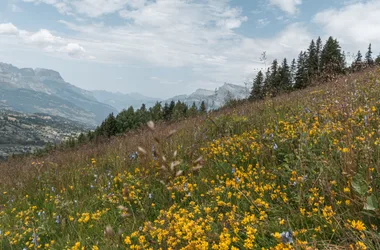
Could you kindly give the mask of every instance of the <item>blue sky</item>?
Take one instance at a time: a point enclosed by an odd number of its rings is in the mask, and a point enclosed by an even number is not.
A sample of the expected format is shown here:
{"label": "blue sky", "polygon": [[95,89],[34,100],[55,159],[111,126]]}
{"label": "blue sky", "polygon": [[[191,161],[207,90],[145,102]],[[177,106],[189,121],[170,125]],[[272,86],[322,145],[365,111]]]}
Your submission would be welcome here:
{"label": "blue sky", "polygon": [[19,67],[40,67],[53,69],[59,71],[66,81],[88,90],[101,89],[124,92],[139,92],[149,96],[165,98],[180,94],[187,94],[199,88],[213,89],[227,82],[242,85],[251,79],[264,64],[258,59],[263,51],[267,52],[268,60],[286,57],[290,59],[296,57],[299,51],[307,47],[311,39],[321,36],[324,40],[330,35],[338,38],[344,50],[355,54],[359,49],[365,51],[371,41],[375,53],[380,50],[380,0],[246,0],[0,0],[0,61],[14,64]]}

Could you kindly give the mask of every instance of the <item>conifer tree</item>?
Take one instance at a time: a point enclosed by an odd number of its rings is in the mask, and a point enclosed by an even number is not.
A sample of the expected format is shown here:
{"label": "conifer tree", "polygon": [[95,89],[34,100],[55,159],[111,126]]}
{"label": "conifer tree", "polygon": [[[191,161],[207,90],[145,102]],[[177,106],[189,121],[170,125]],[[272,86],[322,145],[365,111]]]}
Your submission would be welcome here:
{"label": "conifer tree", "polygon": [[322,72],[325,76],[326,77],[330,78],[337,74],[343,73],[345,64],[344,58],[341,51],[341,48],[338,41],[330,36],[323,48],[323,49],[321,53],[321,68]]}
{"label": "conifer tree", "polygon": [[264,79],[264,75],[261,70],[260,70],[255,78],[253,82],[253,84],[250,96],[249,97],[250,100],[255,100],[262,99],[263,97],[263,91]]}
{"label": "conifer tree", "polygon": [[265,75],[263,90],[263,95],[266,96],[270,94],[270,81],[271,73],[270,68],[268,68]]}
{"label": "conifer tree", "polygon": [[124,110],[119,113],[116,118],[118,131],[119,133],[123,133],[127,131],[128,130],[137,128],[136,127],[136,119],[135,112],[133,106],[131,106],[126,110]]}
{"label": "conifer tree", "polygon": [[198,109],[195,102],[193,102],[193,103],[189,110],[188,111],[188,115],[191,116],[195,116],[197,114],[198,110]]}
{"label": "conifer tree", "polygon": [[317,60],[317,67],[318,67],[317,71],[317,75],[319,76],[321,72],[321,55],[323,47],[322,41],[320,37],[319,36],[316,42],[316,46]]}
{"label": "conifer tree", "polygon": [[113,113],[111,113],[104,122],[104,126],[103,133],[104,136],[109,137],[113,136],[117,134],[117,123],[115,117]]}
{"label": "conifer tree", "polygon": [[151,119],[154,121],[158,121],[163,119],[163,115],[162,106],[160,102],[156,102],[156,103],[150,110],[151,115]]}
{"label": "conifer tree", "polygon": [[318,71],[318,55],[317,48],[315,44],[314,40],[312,40],[309,46],[308,51],[307,65],[308,69],[307,68],[308,74],[308,79],[310,80],[314,78],[317,75]]}
{"label": "conifer tree", "polygon": [[375,62],[377,65],[380,65],[380,54],[379,54],[376,59]]}
{"label": "conifer tree", "polygon": [[294,88],[299,89],[305,88],[307,85],[307,67],[306,58],[307,60],[305,53],[301,51],[298,57],[297,62],[297,70],[295,78],[295,83]]}
{"label": "conifer tree", "polygon": [[366,64],[370,66],[372,66],[374,63],[372,56],[372,51],[371,44],[370,42],[368,49],[368,50],[365,56]]}
{"label": "conifer tree", "polygon": [[168,103],[165,103],[163,110],[163,117],[165,121],[166,119],[166,121],[170,120],[171,116],[171,111]]}
{"label": "conifer tree", "polygon": [[362,63],[363,65],[362,59],[362,55],[360,51],[361,50],[359,50],[356,56],[356,57],[355,61],[352,62],[352,66],[351,67],[354,72],[356,71],[360,71],[362,68]]}
{"label": "conifer tree", "polygon": [[295,83],[295,79],[297,68],[296,60],[294,59],[293,58],[291,65],[290,72],[291,70],[291,87],[293,87]]}
{"label": "conifer tree", "polygon": [[292,87],[291,70],[287,62],[287,60],[288,59],[284,58],[281,66],[279,71],[280,79],[279,78],[280,83],[278,91],[289,91],[291,88]]}
{"label": "conifer tree", "polygon": [[277,59],[274,59],[272,63],[270,72],[271,72],[269,79],[269,89],[268,89],[271,96],[275,96],[279,85],[278,63]]}
{"label": "conifer tree", "polygon": [[205,114],[203,113],[207,113],[207,110],[206,106],[205,101],[202,101],[200,107],[200,113]]}

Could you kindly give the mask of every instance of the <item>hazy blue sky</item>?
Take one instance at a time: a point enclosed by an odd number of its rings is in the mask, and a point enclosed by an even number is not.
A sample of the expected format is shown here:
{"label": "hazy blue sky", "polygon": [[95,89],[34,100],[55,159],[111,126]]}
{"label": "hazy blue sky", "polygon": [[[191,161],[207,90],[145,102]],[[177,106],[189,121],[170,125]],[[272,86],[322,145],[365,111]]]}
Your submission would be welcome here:
{"label": "hazy blue sky", "polygon": [[340,40],[345,51],[356,52],[361,49],[364,53],[370,41],[373,45],[373,50],[378,53],[380,45],[380,0],[363,1],[323,0],[71,0],[0,0],[0,61],[14,64],[19,67],[41,67],[54,69],[60,72],[66,81],[86,89],[103,89],[111,91],[138,92],[151,96],[164,98],[179,94],[189,93],[198,88],[213,89],[227,82],[241,85],[256,74],[257,69],[264,67],[259,59],[262,52],[267,51],[268,59],[287,57],[290,59],[297,56],[300,50],[307,47],[311,39],[320,36],[325,40],[331,34]]}

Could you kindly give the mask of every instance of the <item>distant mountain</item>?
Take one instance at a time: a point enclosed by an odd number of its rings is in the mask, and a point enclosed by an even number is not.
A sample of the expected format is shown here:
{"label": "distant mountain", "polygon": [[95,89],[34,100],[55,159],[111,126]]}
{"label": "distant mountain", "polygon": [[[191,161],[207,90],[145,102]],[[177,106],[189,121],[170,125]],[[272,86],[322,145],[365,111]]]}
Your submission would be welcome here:
{"label": "distant mountain", "polygon": [[182,95],[176,96],[165,101],[167,102],[176,101],[186,102],[185,103],[190,106],[195,102],[198,107],[203,100],[205,102],[208,109],[215,109],[219,108],[225,104],[229,100],[236,99],[240,100],[241,99],[248,98],[249,94],[249,90],[243,86],[226,83],[224,85],[218,88],[214,91],[203,89],[198,89],[193,93],[189,95]]}
{"label": "distant mountain", "polygon": [[88,131],[90,128],[82,125],[83,124],[66,119],[61,117],[44,114],[28,114],[16,112],[8,110],[0,110],[0,160],[6,159],[9,155],[31,153],[41,148],[48,143],[58,143],[73,136],[77,136],[79,133]]}
{"label": "distant mountain", "polygon": [[95,97],[97,101],[107,104],[114,107],[119,111],[126,109],[131,106],[132,106],[136,109],[141,107],[142,104],[144,104],[148,107],[150,107],[154,105],[157,101],[161,101],[161,99],[148,97],[140,94],[138,93],[133,93],[125,94],[118,92],[115,93],[102,90],[94,90],[96,91],[92,91],[93,96]]}
{"label": "distant mountain", "polygon": [[243,86],[225,83],[224,85],[216,89],[217,90],[198,89],[190,95],[181,95],[175,96],[166,100],[160,100],[162,99],[148,97],[137,93],[124,94],[119,92],[115,93],[102,90],[91,91],[92,93],[99,102],[102,102],[114,107],[119,111],[126,109],[131,106],[132,106],[136,109],[140,108],[142,104],[145,104],[147,108],[154,106],[156,102],[167,103],[180,101],[185,103],[190,106],[195,102],[198,107],[204,100],[208,109],[217,109],[224,105],[228,100],[235,99],[243,99],[249,97],[249,91]]}
{"label": "distant mountain", "polygon": [[117,110],[111,106],[97,101],[91,92],[84,90],[65,82],[59,73],[53,70],[43,69],[18,68],[10,64],[0,63],[0,108],[22,112],[31,113],[45,113],[62,117],[94,126],[98,124],[102,121],[112,112],[117,112]]}

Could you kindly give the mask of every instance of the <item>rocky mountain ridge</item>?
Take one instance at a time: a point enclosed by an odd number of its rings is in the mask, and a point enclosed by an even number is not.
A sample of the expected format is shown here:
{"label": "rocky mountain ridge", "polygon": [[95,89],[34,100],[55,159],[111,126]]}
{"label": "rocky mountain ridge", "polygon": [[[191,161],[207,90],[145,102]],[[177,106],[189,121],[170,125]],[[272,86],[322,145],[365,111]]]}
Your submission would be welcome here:
{"label": "rocky mountain ridge", "polygon": [[89,125],[95,126],[101,122],[110,112],[117,112],[117,110],[111,106],[97,101],[91,92],[79,88],[64,81],[64,80],[58,72],[52,70],[44,69],[18,68],[10,64],[0,63],[0,107],[20,112],[31,113],[45,113],[56,116],[59,116]]}

